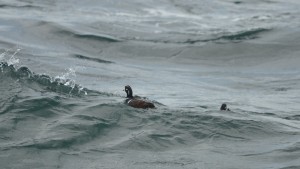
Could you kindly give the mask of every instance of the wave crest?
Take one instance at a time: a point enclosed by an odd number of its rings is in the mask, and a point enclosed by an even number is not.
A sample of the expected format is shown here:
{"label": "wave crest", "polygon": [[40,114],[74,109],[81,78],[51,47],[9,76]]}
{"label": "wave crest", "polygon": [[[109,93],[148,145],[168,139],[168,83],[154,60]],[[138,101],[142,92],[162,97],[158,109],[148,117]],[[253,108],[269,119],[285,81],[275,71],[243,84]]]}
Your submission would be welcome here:
{"label": "wave crest", "polygon": [[5,76],[13,78],[16,78],[22,81],[22,82],[29,83],[35,82],[43,86],[45,90],[50,90],[55,92],[68,94],[77,95],[86,95],[88,90],[84,88],[80,85],[76,84],[74,80],[62,77],[58,77],[60,76],[54,78],[47,75],[42,74],[42,75],[34,73],[27,67],[21,67],[16,69],[13,65],[9,65],[9,64],[5,62],[1,62],[0,64],[0,68],[1,72],[0,71],[1,76]]}

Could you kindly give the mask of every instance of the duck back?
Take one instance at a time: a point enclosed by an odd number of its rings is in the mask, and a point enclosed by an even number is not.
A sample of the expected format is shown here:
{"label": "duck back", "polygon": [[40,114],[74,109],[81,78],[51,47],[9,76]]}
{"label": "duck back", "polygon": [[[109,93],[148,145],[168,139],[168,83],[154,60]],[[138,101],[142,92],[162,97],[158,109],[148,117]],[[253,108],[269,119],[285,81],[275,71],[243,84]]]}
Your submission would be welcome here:
{"label": "duck back", "polygon": [[151,108],[155,108],[154,104],[153,103],[142,100],[135,99],[131,99],[127,101],[127,104],[132,107],[137,108],[145,108],[143,109]]}

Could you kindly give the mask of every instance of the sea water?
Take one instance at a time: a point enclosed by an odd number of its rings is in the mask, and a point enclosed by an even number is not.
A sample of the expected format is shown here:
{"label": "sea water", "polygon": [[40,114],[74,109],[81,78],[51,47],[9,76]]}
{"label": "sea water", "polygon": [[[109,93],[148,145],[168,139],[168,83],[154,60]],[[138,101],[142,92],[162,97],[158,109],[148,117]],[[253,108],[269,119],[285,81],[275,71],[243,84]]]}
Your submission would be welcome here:
{"label": "sea water", "polygon": [[[131,0],[87,0],[83,1],[75,0],[5,0],[0,2],[0,169],[50,169],[54,168],[71,169],[135,169],[144,168],[175,169],[179,168],[196,169],[293,169],[300,168],[300,66],[300,23],[299,14],[300,2],[296,0],[243,0],[239,1],[225,0],[180,1],[147,0],[143,1]],[[135,109],[124,104],[126,94],[123,90],[125,85],[131,85],[134,94],[154,102],[156,109]],[[219,111],[221,103],[226,103],[232,111]]]}

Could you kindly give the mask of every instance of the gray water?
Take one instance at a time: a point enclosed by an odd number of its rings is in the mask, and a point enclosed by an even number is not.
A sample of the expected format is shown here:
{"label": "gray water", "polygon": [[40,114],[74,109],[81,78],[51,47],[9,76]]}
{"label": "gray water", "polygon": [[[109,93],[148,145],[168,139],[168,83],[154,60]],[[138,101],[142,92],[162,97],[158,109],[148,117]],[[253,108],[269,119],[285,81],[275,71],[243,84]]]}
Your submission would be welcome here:
{"label": "gray water", "polygon": [[[246,169],[293,169],[300,168],[300,116],[299,111],[300,83],[300,48],[299,13],[300,4],[297,0],[277,1],[260,0],[242,1],[221,0],[185,1],[171,0],[167,1],[153,0],[140,1],[92,0],[83,1],[71,0],[50,0],[46,1],[32,0],[6,0],[0,2],[0,136],[0,167],[6,169],[43,169],[61,168],[65,169],[88,168],[103,169],[114,168],[151,168],[174,169],[178,168],[199,169],[205,168]],[[124,104],[126,94],[123,90],[125,85],[131,85],[134,94],[151,100],[158,108],[146,110],[131,108]],[[219,111],[221,103],[226,103],[232,111]]]}

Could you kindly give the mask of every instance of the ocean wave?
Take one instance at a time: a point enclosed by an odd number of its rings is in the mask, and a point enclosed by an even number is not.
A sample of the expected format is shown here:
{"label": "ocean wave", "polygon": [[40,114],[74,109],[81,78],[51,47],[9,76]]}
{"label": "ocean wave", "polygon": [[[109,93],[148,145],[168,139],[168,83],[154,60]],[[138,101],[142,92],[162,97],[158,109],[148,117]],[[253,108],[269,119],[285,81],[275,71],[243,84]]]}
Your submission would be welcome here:
{"label": "ocean wave", "polygon": [[80,39],[84,39],[97,41],[104,42],[112,43],[115,42],[120,42],[122,41],[118,39],[108,35],[101,35],[85,33],[81,33],[75,32],[71,30],[66,30],[68,29],[64,28],[60,30],[58,30],[54,33],[59,34],[60,34],[64,36],[74,37]]}
{"label": "ocean wave", "polygon": [[77,95],[83,95],[87,94],[87,90],[85,89],[80,85],[76,84],[74,80],[70,79],[60,78],[54,78],[47,75],[43,75],[37,74],[33,72],[27,67],[21,67],[16,69],[13,65],[9,65],[9,64],[5,62],[1,62],[0,65],[1,72],[1,76],[7,76],[9,77],[18,79],[30,85],[30,83],[34,82],[39,84],[42,85],[43,89],[57,92],[57,93]]}
{"label": "ocean wave", "polygon": [[111,103],[105,103],[109,97],[98,96],[96,100],[91,96],[87,95],[85,98],[79,97],[74,98],[44,95],[34,98],[28,97],[19,98],[12,109],[5,114],[12,117],[11,122],[7,121],[4,123],[12,123],[15,127],[15,131],[22,131],[31,126],[26,123],[44,123],[41,127],[41,132],[32,131],[28,133],[29,137],[10,145],[4,145],[0,148],[28,147],[42,149],[53,149],[68,148],[96,141],[102,149],[111,150],[121,150],[130,149],[152,151],[162,151],[178,147],[191,146],[197,144],[201,141],[217,142],[226,140],[233,141],[247,141],[272,136],[281,133],[280,129],[277,125],[270,122],[238,118],[232,114],[233,118],[217,115],[215,111],[211,112],[203,112],[183,111],[173,110],[163,107],[151,110],[144,110],[131,108],[121,102],[116,101]]}
{"label": "ocean wave", "polygon": [[43,8],[39,6],[31,5],[18,5],[6,4],[2,4],[1,3],[0,8],[10,8],[25,9],[38,9],[42,10]]}
{"label": "ocean wave", "polygon": [[290,116],[284,117],[284,119],[291,120],[295,120],[300,121],[300,115],[294,115]]}
{"label": "ocean wave", "polygon": [[[9,116],[10,113],[19,117],[11,117],[11,125],[15,126],[15,130],[23,131],[23,127],[17,126],[21,122],[26,126],[28,119],[32,119],[38,123],[45,123],[43,130],[45,133],[33,135],[33,141],[24,140],[19,143],[15,144],[21,147],[33,147],[41,149],[47,149],[68,148],[74,146],[81,145],[93,141],[97,141],[103,144],[102,148],[107,149],[134,149],[152,151],[163,151],[174,147],[195,145],[202,141],[216,142],[221,141],[247,141],[259,138],[271,137],[283,133],[289,133],[284,129],[282,129],[280,123],[272,122],[271,120],[253,119],[249,117],[244,118],[232,111],[227,117],[224,112],[212,111],[210,110],[197,112],[193,111],[173,110],[159,104],[157,109],[151,110],[142,110],[129,107],[122,102],[126,98],[117,97],[112,94],[94,91],[84,88],[77,84],[71,79],[59,77],[54,78],[47,75],[41,75],[33,72],[27,67],[22,67],[18,68],[3,61],[0,65],[0,75],[2,80],[14,79],[13,81],[21,84],[15,87],[21,88],[16,98],[5,106],[0,114]],[[264,116],[274,116],[274,114],[265,113]],[[244,111],[244,116],[252,113]],[[66,96],[80,96],[78,97],[64,97]],[[108,142],[105,138],[112,138]],[[119,130],[124,132],[118,134]]]}
{"label": "ocean wave", "polygon": [[[96,141],[102,144],[101,148],[106,149],[116,149],[120,150],[129,149],[152,151],[162,151],[183,146],[192,146],[199,143],[199,141],[215,142],[224,141],[238,141],[242,142],[254,140],[260,138],[271,137],[281,134],[289,134],[292,132],[283,128],[287,125],[264,119],[255,119],[248,117],[244,118],[234,112],[221,112],[208,110],[200,112],[180,110],[173,110],[158,104],[157,109],[151,110],[142,110],[129,107],[121,101],[126,98],[117,97],[112,94],[107,94],[91,90],[84,88],[77,84],[72,79],[62,78],[54,78],[47,75],[42,75],[34,73],[27,67],[22,67],[18,68],[3,61],[0,65],[0,75],[2,80],[14,79],[13,81],[21,84],[15,87],[22,88],[18,92],[17,97],[1,109],[0,115],[12,116],[9,122],[4,122],[14,126],[15,131],[22,131],[29,122],[44,123],[43,129],[44,133],[31,133],[31,140],[25,139],[11,145],[4,145],[4,148],[27,147],[42,149],[55,149],[68,148]],[[245,111],[243,115],[260,115]],[[263,113],[263,116],[273,117],[274,114]],[[65,96],[80,96],[78,97],[63,97]],[[2,132],[6,139],[5,132]],[[7,83],[4,85],[9,85],[12,83]],[[108,142],[106,138],[111,138]],[[49,92],[55,92],[51,95]],[[20,123],[25,126],[19,126]],[[118,133],[119,130],[124,132]]]}
{"label": "ocean wave", "polygon": [[234,34],[230,35],[226,35],[222,36],[219,38],[217,39],[223,39],[232,41],[241,40],[255,39],[259,37],[258,34],[261,34],[259,33],[270,31],[270,29],[260,28],[256,28],[258,29],[253,29],[251,30],[238,32]]}
{"label": "ocean wave", "polygon": [[[182,40],[162,39],[150,40],[152,39],[146,39],[138,38],[140,39],[130,38],[124,38],[124,39],[136,41],[142,41],[155,43],[174,44],[187,44],[192,45],[190,44],[205,43],[212,42],[219,43],[224,42],[222,43],[231,42],[239,42],[247,40],[255,39],[259,38],[259,34],[270,31],[273,29],[261,28],[256,28],[254,29],[253,29],[242,31],[231,33],[218,33],[221,35],[214,35],[210,38],[204,38],[199,35],[193,34],[193,38],[186,39],[182,38],[176,38],[178,39],[182,39]],[[187,38],[188,37],[192,36],[190,34],[186,34]],[[177,32],[176,32],[175,34],[181,34]]]}
{"label": "ocean wave", "polygon": [[[215,142],[227,140],[230,141],[247,141],[259,138],[267,137],[276,135],[277,131],[275,130],[276,126],[270,122],[241,119],[236,119],[226,118],[222,116],[215,116],[198,112],[173,111],[169,109],[162,109],[147,111],[139,110],[127,112],[123,109],[126,108],[121,106],[118,115],[118,119],[115,127],[110,132],[114,133],[114,130],[121,130],[129,132],[129,134],[121,134],[115,141],[114,139],[107,145],[103,146],[103,148],[110,149],[135,149],[153,151],[163,151],[174,147],[189,146],[196,144],[200,141],[204,141]],[[171,113],[161,113],[165,111]],[[110,137],[109,133],[106,137]]]}
{"label": "ocean wave", "polygon": [[300,168],[300,164],[299,166],[294,165],[294,166],[283,167],[279,169],[299,169]]}
{"label": "ocean wave", "polygon": [[50,129],[49,133],[43,138],[35,139],[33,143],[22,145],[22,147],[30,147],[42,149],[51,149],[64,148],[68,148],[77,144],[82,144],[95,138],[99,136],[107,128],[111,127],[111,126],[110,122],[105,122],[105,120],[99,121],[101,120],[96,120],[98,121],[94,121],[89,124],[78,124],[78,122],[73,123],[59,124],[58,125],[51,128]]}
{"label": "ocean wave", "polygon": [[247,40],[259,38],[258,34],[259,35],[261,33],[271,31],[271,29],[261,28],[256,28],[258,29],[253,29],[242,31],[237,32],[233,33],[222,33],[225,35],[218,36],[215,38],[199,40],[194,40],[190,39],[181,43],[194,44],[200,42],[223,42],[221,41],[237,42],[245,40]]}
{"label": "ocean wave", "polygon": [[96,58],[92,58],[87,56],[76,54],[74,54],[73,57],[80,59],[92,61],[100,63],[104,63],[109,64],[110,63],[114,63],[114,62],[101,59]]}

